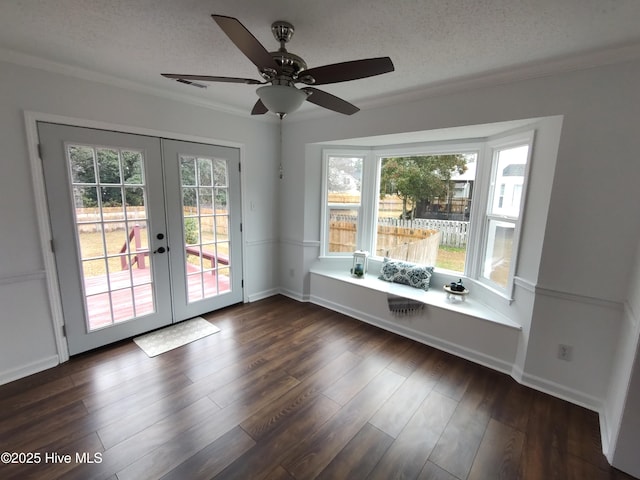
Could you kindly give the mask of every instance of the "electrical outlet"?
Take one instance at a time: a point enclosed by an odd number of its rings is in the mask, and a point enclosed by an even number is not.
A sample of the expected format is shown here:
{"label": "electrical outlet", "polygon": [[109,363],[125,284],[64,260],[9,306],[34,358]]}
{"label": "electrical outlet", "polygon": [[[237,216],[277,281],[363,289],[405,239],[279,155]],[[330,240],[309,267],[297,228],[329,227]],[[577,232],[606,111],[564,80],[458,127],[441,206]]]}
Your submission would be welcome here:
{"label": "electrical outlet", "polygon": [[567,361],[571,361],[572,359],[572,351],[573,347],[569,345],[559,344],[558,349],[558,358],[561,360]]}
{"label": "electrical outlet", "polygon": [[290,268],[289,270],[289,274],[292,279],[295,275],[295,271],[294,268]]}

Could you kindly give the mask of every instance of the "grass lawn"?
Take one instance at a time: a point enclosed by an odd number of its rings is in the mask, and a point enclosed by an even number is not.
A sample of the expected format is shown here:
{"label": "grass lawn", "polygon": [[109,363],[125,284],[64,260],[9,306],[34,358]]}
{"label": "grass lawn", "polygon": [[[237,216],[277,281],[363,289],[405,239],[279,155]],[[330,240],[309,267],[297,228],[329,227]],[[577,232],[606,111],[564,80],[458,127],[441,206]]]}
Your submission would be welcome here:
{"label": "grass lawn", "polygon": [[466,248],[452,247],[444,246],[440,245],[436,263],[436,267],[451,270],[457,272],[463,272],[465,264]]}
{"label": "grass lawn", "polygon": [[[85,277],[92,277],[106,274],[104,258],[104,246],[101,232],[83,232],[79,234],[80,240],[81,253],[83,260],[83,269]],[[109,270],[113,272],[122,270],[120,255],[120,251],[127,239],[127,233],[123,230],[113,230],[115,231],[105,232],[104,241],[107,250]],[[224,255],[228,255],[228,243],[226,243],[227,237],[219,234],[217,239],[218,241],[218,252]],[[146,229],[140,229],[141,250],[148,250],[148,237]],[[193,265],[200,266],[200,258],[192,255],[187,255],[187,261]],[[207,236],[203,234],[203,242],[213,242],[214,240],[212,235]],[[214,245],[205,245],[203,249],[208,249],[213,250]],[[135,254],[134,240],[131,240],[132,248]],[[205,259],[204,264],[205,269],[209,267],[208,263]],[[149,260],[147,256],[146,261],[147,268],[149,268]]]}

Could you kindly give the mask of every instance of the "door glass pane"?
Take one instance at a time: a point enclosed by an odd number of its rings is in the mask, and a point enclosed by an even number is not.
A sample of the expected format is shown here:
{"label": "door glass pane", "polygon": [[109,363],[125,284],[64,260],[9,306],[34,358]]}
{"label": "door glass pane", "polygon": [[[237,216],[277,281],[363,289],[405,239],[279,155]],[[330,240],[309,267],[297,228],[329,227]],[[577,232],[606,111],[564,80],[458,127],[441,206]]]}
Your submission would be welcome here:
{"label": "door glass pane", "polygon": [[205,186],[209,187],[213,186],[213,163],[211,159],[203,158],[198,158],[198,184],[201,186]]}
{"label": "door glass pane", "polygon": [[[224,291],[230,291],[229,271],[229,243],[227,199],[228,171],[226,160],[200,157],[196,158],[180,154],[181,187],[183,224],[188,301],[190,303],[215,296]],[[225,290],[218,288],[222,282],[225,286]]]}
{"label": "door glass pane", "polygon": [[109,149],[97,149],[97,156],[100,184],[121,184],[120,165],[120,160],[117,150]]}
{"label": "door glass pane", "polygon": [[94,149],[90,147],[78,145],[70,145],[67,150],[70,169],[73,184],[96,184]]}
{"label": "door glass pane", "polygon": [[230,284],[231,279],[230,268],[226,267],[222,267],[218,269],[217,286],[219,293],[227,292],[232,290]]}
{"label": "door glass pane", "polygon": [[196,184],[195,158],[187,156],[181,156],[180,159],[181,183],[184,186],[195,186]]}
{"label": "door glass pane", "polygon": [[210,187],[203,188],[198,188],[198,195],[199,215],[211,215],[213,212],[213,189]]}
{"label": "door glass pane", "polygon": [[99,329],[155,312],[151,266],[149,259],[149,243],[147,233],[146,187],[144,181],[144,158],[142,152],[84,145],[67,145],[67,160],[70,166],[71,189],[75,211],[76,232],[83,280],[88,331]]}
{"label": "door glass pane", "polygon": [[125,198],[126,216],[128,220],[133,221],[146,219],[146,210],[145,205],[146,205],[144,187],[125,187]]}
{"label": "door glass pane", "polygon": [[125,184],[140,185],[144,185],[144,175],[142,159],[142,152],[138,151],[121,151],[122,159],[122,172]]}
{"label": "door glass pane", "polygon": [[225,188],[215,188],[215,207],[218,213],[228,213],[228,190],[225,186]]}

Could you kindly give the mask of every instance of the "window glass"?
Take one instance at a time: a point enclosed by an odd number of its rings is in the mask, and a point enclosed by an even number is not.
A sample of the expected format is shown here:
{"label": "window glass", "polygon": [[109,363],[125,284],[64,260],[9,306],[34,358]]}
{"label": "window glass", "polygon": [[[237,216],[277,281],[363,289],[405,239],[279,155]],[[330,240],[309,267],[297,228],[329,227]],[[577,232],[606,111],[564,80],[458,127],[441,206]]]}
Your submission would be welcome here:
{"label": "window glass", "polygon": [[501,287],[506,289],[509,285],[514,257],[515,232],[517,223],[519,217],[529,149],[529,144],[495,150],[493,163],[491,183],[493,187],[493,193],[488,208],[485,246],[483,258],[482,277]]}
{"label": "window glass", "polygon": [[422,155],[381,158],[379,176],[379,196],[375,255],[444,268],[458,272],[464,272],[468,239],[470,215],[477,160],[477,154],[461,154]]}
{"label": "window glass", "polygon": [[321,254],[348,257],[356,250],[369,251],[373,257],[384,257],[427,265],[486,284],[494,291],[510,298],[516,264],[521,212],[525,196],[529,153],[533,144],[534,130],[510,135],[501,135],[485,140],[471,139],[454,142],[413,144],[405,147],[373,147],[357,151],[333,150],[325,153],[325,197]]}
{"label": "window glass", "polygon": [[528,145],[523,145],[514,148],[510,148],[498,151],[496,155],[496,167],[494,171],[494,177],[493,184],[498,186],[495,191],[490,213],[496,215],[501,215],[513,218],[518,218],[519,214],[527,160],[528,154]]}
{"label": "window glass", "polygon": [[483,276],[502,287],[506,287],[508,283],[513,251],[515,223],[493,220],[489,220],[489,224],[487,238],[487,245],[484,263]]}
{"label": "window glass", "polygon": [[327,187],[328,217],[328,253],[352,252],[357,249],[358,228],[361,202],[362,198],[362,185],[363,157],[354,157],[329,156],[327,162]]}

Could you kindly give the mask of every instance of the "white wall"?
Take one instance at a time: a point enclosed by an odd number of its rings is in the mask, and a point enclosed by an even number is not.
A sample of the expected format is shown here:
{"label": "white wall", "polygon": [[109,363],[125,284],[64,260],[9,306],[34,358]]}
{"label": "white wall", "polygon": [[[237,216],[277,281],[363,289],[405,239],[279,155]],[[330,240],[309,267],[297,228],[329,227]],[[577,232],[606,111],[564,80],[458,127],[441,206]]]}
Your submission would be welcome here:
{"label": "white wall", "polygon": [[603,410],[604,421],[605,439],[608,443],[605,447],[605,452],[610,462],[617,467],[635,476],[640,478],[640,463],[637,458],[637,446],[640,442],[640,318],[640,244],[635,258],[633,275],[629,285],[629,294],[616,347],[605,406]]}
{"label": "white wall", "polygon": [[[156,96],[7,63],[0,63],[0,163],[2,170],[0,185],[0,384],[57,363],[57,355],[49,309],[25,132],[24,111],[39,112],[162,132],[234,143],[243,145],[244,237],[247,264],[251,266],[251,275],[245,279],[246,294],[252,299],[277,292],[279,259],[278,238],[279,197],[276,190],[279,158],[277,123],[256,120],[161,98]],[[254,208],[246,208],[252,201]]]}
{"label": "white wall", "polygon": [[[332,114],[316,118],[289,116],[283,123],[283,180],[278,180],[279,147],[278,126],[115,87],[5,63],[0,64],[0,222],[0,383],[55,363],[56,354],[47,299],[26,145],[23,111],[28,110],[240,143],[244,145],[245,203],[255,201],[255,210],[244,208],[245,244],[253,275],[244,282],[250,299],[268,295],[282,287],[286,293],[304,300],[310,296],[309,267],[317,256],[320,234],[320,159],[313,154],[314,143],[361,137],[548,116],[564,116],[557,157],[552,184],[539,186],[548,190],[549,205],[532,205],[524,231],[522,270],[523,286],[516,295],[524,331],[515,356],[524,380],[611,413],[611,419],[638,419],[628,400],[636,401],[638,386],[637,375],[631,378],[633,390],[620,388],[630,378],[618,372],[631,370],[633,354],[617,355],[628,321],[636,323],[640,293],[623,288],[640,270],[630,260],[636,253],[640,229],[635,193],[640,175],[640,137],[636,132],[640,109],[640,62],[636,61],[434,96],[427,96],[387,107],[366,109],[351,118]],[[610,458],[628,458],[627,449],[638,444],[638,432],[615,427]],[[564,364],[554,358],[558,342],[574,345],[574,361]],[[635,313],[631,321],[621,305],[625,302]],[[613,372],[620,378],[611,384],[607,383]]]}
{"label": "white wall", "polygon": [[[354,138],[539,117],[563,116],[562,130],[551,184],[537,186],[550,192],[550,205],[527,204],[534,210],[525,216],[519,274],[523,280],[515,298],[524,297],[525,308],[516,307],[515,315],[530,316],[520,319],[523,329],[514,369],[523,382],[597,410],[606,409],[609,404],[618,400],[618,392],[609,393],[609,378],[613,368],[618,339],[623,327],[623,304],[627,297],[626,285],[632,276],[634,255],[640,234],[640,217],[637,213],[637,186],[640,176],[638,121],[640,116],[640,63],[638,60],[435,96],[427,96],[391,106],[363,110],[353,117],[331,116],[285,122],[283,162],[288,175],[283,184],[281,201],[282,235],[292,240],[282,264],[283,273],[292,270],[307,275],[320,233],[320,157],[309,154],[311,144]],[[573,360],[565,363],[556,358],[559,342],[573,346]],[[307,282],[295,282],[282,281],[300,297],[308,296]]]}

